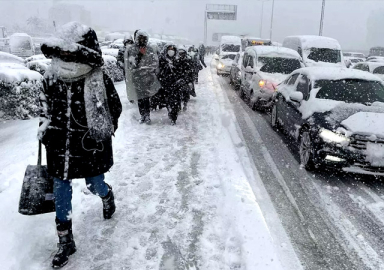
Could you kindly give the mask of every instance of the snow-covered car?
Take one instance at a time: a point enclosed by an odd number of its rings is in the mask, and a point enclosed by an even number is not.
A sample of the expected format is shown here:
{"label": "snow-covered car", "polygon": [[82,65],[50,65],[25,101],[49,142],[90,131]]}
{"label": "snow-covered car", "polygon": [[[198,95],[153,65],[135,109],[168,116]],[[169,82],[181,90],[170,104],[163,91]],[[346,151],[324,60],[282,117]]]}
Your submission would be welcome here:
{"label": "snow-covered car", "polygon": [[104,63],[103,67],[102,68],[105,72],[114,82],[118,82],[123,81],[125,77],[124,76],[123,67],[118,66],[117,61],[118,60],[114,57],[109,55],[103,55]]}
{"label": "snow-covered car", "polygon": [[351,68],[353,68],[357,63],[364,62],[364,60],[360,58],[350,57],[344,57],[344,60],[346,67]]}
{"label": "snow-covered car", "polygon": [[26,119],[37,116],[39,111],[38,100],[39,93],[43,85],[42,83],[43,77],[37,72],[28,69],[25,65],[23,59],[8,53],[0,52],[0,119]]}
{"label": "snow-covered car", "polygon": [[118,39],[114,41],[109,45],[109,48],[114,49],[119,49],[123,47],[124,47],[123,41],[125,40],[123,39]]}
{"label": "snow-covered car", "polygon": [[51,59],[43,59],[39,60],[35,60],[27,62],[26,65],[30,70],[36,71],[40,73],[42,75],[44,75],[47,70],[51,64]]}
{"label": "snow-covered car", "polygon": [[361,62],[363,63],[359,63],[354,66],[353,69],[365,71],[374,74],[383,80],[384,80],[384,62]]}
{"label": "snow-covered car", "polygon": [[345,67],[345,63],[343,57],[340,45],[338,41],[332,38],[320,36],[303,35],[301,36],[290,36],[285,38],[283,42],[283,47],[289,48],[297,51],[302,58],[305,65],[306,66],[341,67]]}
{"label": "snow-covered car", "polygon": [[9,39],[10,45],[10,53],[20,57],[29,57],[35,54],[35,46],[32,39],[28,34],[24,33],[16,33],[12,35],[11,35]]}
{"label": "snow-covered car", "polygon": [[299,146],[300,159],[302,166],[309,170],[318,168],[323,165],[339,168],[345,171],[369,174],[384,175],[384,82],[370,73],[357,70],[342,68],[330,68],[308,67],[294,71],[280,86],[275,94],[271,117],[271,125],[282,129],[295,139]]}
{"label": "snow-covered car", "polygon": [[241,64],[241,79],[240,94],[242,98],[249,99],[250,103],[252,109],[263,109],[270,107],[272,104],[272,98],[277,85],[284,80],[291,73],[295,70],[303,67],[302,61],[300,55],[295,51],[291,49],[281,47],[269,46],[253,46],[247,48],[244,54],[243,61]]}
{"label": "snow-covered car", "polygon": [[232,63],[236,56],[236,54],[223,54],[225,55],[220,55],[217,65],[216,64],[217,75],[229,75],[231,69]]}
{"label": "snow-covered car", "polygon": [[117,58],[118,54],[119,49],[118,51],[118,49],[114,49],[110,48],[106,49],[102,48],[101,51],[102,49],[102,54],[105,55],[109,55],[114,57]]}
{"label": "snow-covered car", "polygon": [[230,76],[229,74],[230,83],[235,86],[235,90],[237,90],[240,88],[241,82],[241,65],[243,61],[243,57],[244,53],[238,53],[232,63],[230,70]]}
{"label": "snow-covered car", "polygon": [[366,62],[384,62],[384,57],[382,56],[371,56],[367,58]]}

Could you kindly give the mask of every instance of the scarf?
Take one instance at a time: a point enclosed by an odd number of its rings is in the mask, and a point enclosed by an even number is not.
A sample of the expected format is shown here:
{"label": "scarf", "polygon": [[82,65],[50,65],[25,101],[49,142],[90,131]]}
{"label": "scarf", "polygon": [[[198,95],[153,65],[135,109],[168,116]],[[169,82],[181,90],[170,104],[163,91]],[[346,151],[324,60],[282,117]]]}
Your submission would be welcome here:
{"label": "scarf", "polygon": [[58,58],[53,58],[51,63],[51,67],[52,71],[57,77],[65,82],[71,82],[79,80],[86,77],[86,75],[92,71],[92,67],[88,65],[79,63],[70,62],[66,62]]}
{"label": "scarf", "polygon": [[47,73],[49,81],[53,80],[53,84],[58,78],[66,83],[71,83],[85,78],[84,87],[84,99],[88,130],[90,137],[98,142],[104,141],[110,138],[114,133],[114,128],[106,94],[106,88],[104,82],[104,76],[101,68],[92,69],[92,67],[88,65],[79,63],[65,62],[57,58],[52,59],[51,69]]}

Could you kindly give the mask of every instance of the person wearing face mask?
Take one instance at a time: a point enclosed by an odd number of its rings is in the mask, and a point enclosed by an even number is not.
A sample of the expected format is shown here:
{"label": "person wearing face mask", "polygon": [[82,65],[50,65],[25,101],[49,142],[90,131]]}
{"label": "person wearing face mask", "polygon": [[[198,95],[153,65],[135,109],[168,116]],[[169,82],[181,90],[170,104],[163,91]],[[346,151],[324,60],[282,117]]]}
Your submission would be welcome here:
{"label": "person wearing face mask", "polygon": [[189,47],[188,52],[190,56],[191,57],[194,64],[194,82],[197,83],[198,83],[198,75],[199,71],[203,69],[198,49],[193,46]]}
{"label": "person wearing face mask", "polygon": [[161,84],[167,105],[168,111],[168,115],[171,121],[171,125],[175,125],[177,120],[179,109],[180,111],[180,94],[184,86],[185,88],[185,81],[179,78],[180,70],[180,66],[177,65],[177,49],[175,45],[170,43],[165,45],[163,50],[160,56],[159,63],[159,69],[158,78]]}
{"label": "person wearing face mask", "polygon": [[127,96],[129,100],[137,100],[141,117],[139,122],[149,124],[151,123],[150,114],[150,98],[158,92],[161,86],[157,78],[156,73],[158,68],[159,62],[157,54],[153,47],[148,44],[149,35],[144,30],[137,30],[134,35],[135,42],[127,48],[124,58],[126,78],[126,84]]}
{"label": "person wearing face mask", "polygon": [[194,65],[191,58],[188,54],[187,51],[184,46],[182,46],[182,45],[178,47],[178,58],[176,59],[176,63],[178,74],[178,79],[182,79],[188,84],[188,88],[182,88],[181,97],[181,101],[183,104],[183,110],[186,111],[187,109],[187,104],[190,99],[190,95],[196,97],[196,95],[194,89],[193,81],[194,81]]}
{"label": "person wearing face mask", "polygon": [[105,219],[110,219],[115,211],[114,193],[111,186],[104,182],[104,174],[109,171],[113,164],[112,135],[114,135],[118,127],[118,120],[122,110],[120,100],[112,81],[101,69],[104,62],[95,31],[89,27],[76,22],[72,22],[62,26],[56,33],[56,37],[48,40],[42,44],[41,49],[44,55],[52,60],[50,68],[46,71],[45,76],[44,88],[39,95],[41,108],[40,125],[37,136],[46,147],[48,174],[54,178],[54,193],[56,213],[56,227],[59,240],[58,251],[52,260],[52,267],[59,268],[68,263],[69,256],[76,252],[76,248],[72,228],[72,179],[85,178],[88,189],[95,195],[101,197],[103,208],[103,215]]}

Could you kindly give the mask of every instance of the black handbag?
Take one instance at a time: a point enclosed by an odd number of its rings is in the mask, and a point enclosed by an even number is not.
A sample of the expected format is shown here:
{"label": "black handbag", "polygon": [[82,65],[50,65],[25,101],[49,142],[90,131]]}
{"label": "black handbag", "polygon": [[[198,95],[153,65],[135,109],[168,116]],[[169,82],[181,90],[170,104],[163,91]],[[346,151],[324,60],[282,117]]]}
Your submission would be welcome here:
{"label": "black handbag", "polygon": [[25,174],[23,181],[19,204],[19,213],[25,215],[35,215],[53,212],[55,211],[55,207],[53,191],[53,177],[49,176],[47,170],[47,166],[41,166],[41,150],[42,146],[41,141],[39,141],[38,160],[37,165],[28,165]]}

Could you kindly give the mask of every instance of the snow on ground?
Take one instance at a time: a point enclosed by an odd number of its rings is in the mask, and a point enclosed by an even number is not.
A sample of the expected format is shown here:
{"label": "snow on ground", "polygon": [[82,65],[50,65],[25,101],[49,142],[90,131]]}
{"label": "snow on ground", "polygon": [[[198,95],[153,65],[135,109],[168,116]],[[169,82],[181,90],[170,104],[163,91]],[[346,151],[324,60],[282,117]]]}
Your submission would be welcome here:
{"label": "snow on ground", "polygon": [[[220,88],[215,85],[208,67],[202,72],[197,90],[198,98],[192,98],[187,112],[181,114],[176,126],[170,126],[165,109],[152,113],[152,125],[138,125],[138,108],[127,101],[124,83],[115,84],[123,104],[123,112],[114,142],[115,165],[106,176],[106,181],[112,185],[116,197],[117,211],[113,218],[107,221],[102,218],[101,199],[88,193],[83,179],[74,180],[73,209],[74,236],[78,250],[71,258],[65,269],[195,269],[284,269],[275,249],[276,244],[269,231],[247,179],[247,173],[241,162],[247,156],[238,154],[237,148],[244,147],[236,132],[231,105]],[[36,163],[37,156],[37,145],[36,136],[38,119],[24,121],[8,121],[0,124],[0,175],[0,211],[2,218],[0,233],[2,244],[0,248],[1,269],[50,269],[50,263],[56,250],[57,239],[53,213],[37,216],[21,216],[17,211],[22,178],[27,165]]]}

